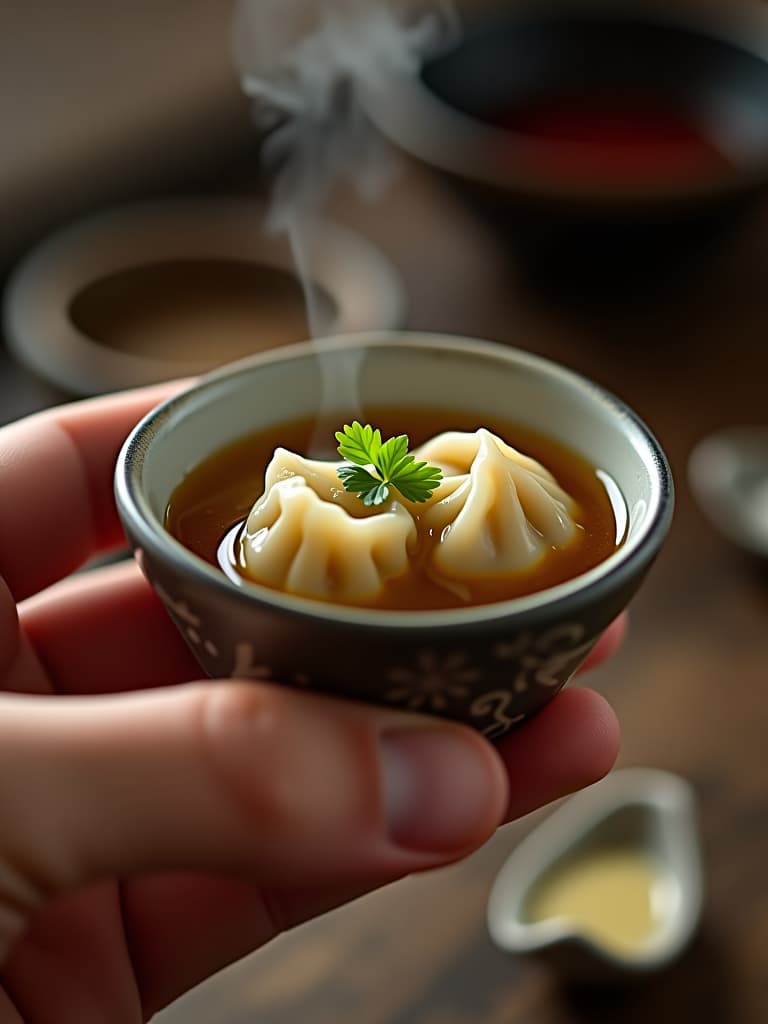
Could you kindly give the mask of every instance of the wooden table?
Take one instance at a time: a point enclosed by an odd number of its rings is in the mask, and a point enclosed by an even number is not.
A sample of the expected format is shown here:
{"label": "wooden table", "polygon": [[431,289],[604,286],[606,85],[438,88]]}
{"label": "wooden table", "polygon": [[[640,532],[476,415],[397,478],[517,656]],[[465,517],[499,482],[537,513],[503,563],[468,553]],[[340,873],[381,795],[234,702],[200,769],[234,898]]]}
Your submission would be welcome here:
{"label": "wooden table", "polygon": [[[492,338],[551,356],[591,376],[621,395],[649,421],[670,454],[679,489],[677,516],[668,545],[635,604],[630,637],[621,655],[589,680],[612,700],[624,727],[622,765],[649,765],[681,773],[695,785],[700,801],[700,825],[706,864],[707,900],[702,936],[675,970],[630,991],[569,994],[540,966],[510,959],[493,948],[484,928],[485,903],[494,875],[531,820],[511,826],[473,858],[456,868],[400,883],[280,939],[266,951],[215,978],[161,1015],[162,1024],[527,1024],[647,1024],[764,1024],[768,1017],[768,591],[763,580],[708,527],[692,503],[686,484],[686,460],[694,442],[717,426],[768,419],[768,205],[754,211],[742,227],[651,282],[640,275],[619,293],[612,285],[557,295],[529,285],[507,240],[451,191],[420,170],[410,169],[381,207],[368,210],[346,200],[336,212],[382,245],[398,263],[411,295],[410,325]],[[3,363],[0,367],[0,409],[5,420],[52,400],[56,394]]]}

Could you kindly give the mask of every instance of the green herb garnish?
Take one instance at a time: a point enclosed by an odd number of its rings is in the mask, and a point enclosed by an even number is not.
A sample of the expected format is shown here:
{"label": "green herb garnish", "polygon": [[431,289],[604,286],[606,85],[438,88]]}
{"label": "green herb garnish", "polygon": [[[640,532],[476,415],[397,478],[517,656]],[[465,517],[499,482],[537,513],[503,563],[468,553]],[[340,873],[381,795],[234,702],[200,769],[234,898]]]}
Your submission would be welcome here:
{"label": "green herb garnish", "polygon": [[336,434],[339,455],[352,465],[340,467],[338,474],[346,491],[357,495],[366,506],[377,506],[387,501],[392,487],[408,501],[419,503],[428,500],[443,478],[441,470],[424,462],[417,462],[414,456],[408,453],[409,439],[407,435],[399,435],[382,443],[381,432],[368,425],[363,426],[357,420]]}

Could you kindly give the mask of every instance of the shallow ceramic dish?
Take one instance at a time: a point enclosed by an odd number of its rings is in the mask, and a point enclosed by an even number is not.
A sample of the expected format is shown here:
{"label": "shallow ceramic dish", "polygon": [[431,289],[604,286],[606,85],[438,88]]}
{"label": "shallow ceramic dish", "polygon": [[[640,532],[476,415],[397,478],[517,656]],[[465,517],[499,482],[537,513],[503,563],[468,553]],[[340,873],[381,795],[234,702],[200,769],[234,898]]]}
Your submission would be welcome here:
{"label": "shallow ceramic dish", "polygon": [[768,427],[743,426],[723,429],[699,442],[691,454],[688,467],[691,490],[703,514],[717,530],[744,553],[768,565]]}
{"label": "shallow ceramic dish", "polygon": [[[703,905],[703,878],[693,790],[685,780],[669,773],[648,769],[628,769],[616,772],[597,785],[569,799],[521,842],[500,871],[489,897],[487,919],[490,935],[501,949],[515,955],[535,956],[546,961],[568,980],[597,981],[644,975],[667,967],[682,954],[696,932]],[[646,944],[630,952],[598,942],[565,919],[531,920],[529,909],[531,896],[542,879],[575,856],[623,847],[647,855],[658,867],[662,892],[658,928]]]}
{"label": "shallow ceramic dish", "polygon": [[[337,339],[263,355],[218,372],[149,415],[128,439],[116,468],[117,505],[138,559],[206,671],[212,675],[272,679],[359,699],[442,714],[471,723],[494,739],[537,710],[563,686],[640,585],[667,532],[672,512],[672,484],[666,459],[651,433],[626,406],[596,385],[543,359],[500,345],[442,336],[388,333]],[[203,459],[248,433],[318,414],[322,367],[333,379],[347,369],[356,352],[361,360],[356,382],[363,418],[367,407],[425,407],[512,419],[561,441],[612,476],[623,497],[628,519],[625,544],[598,567],[563,584],[525,598],[449,611],[402,612],[345,608],[281,594],[253,584],[238,586],[172,538],[162,525],[169,498],[181,479]]]}
{"label": "shallow ceramic dish", "polygon": [[[39,244],[17,267],[7,285],[4,304],[5,337],[13,354],[34,372],[76,395],[95,394],[203,373],[248,354],[281,344],[301,342],[309,337],[304,298],[294,272],[294,261],[286,242],[264,233],[265,207],[256,200],[213,198],[148,202],[118,208],[73,224]],[[325,331],[342,333],[400,326],[404,312],[404,294],[398,274],[382,253],[363,238],[330,222],[317,221],[308,235],[307,265],[318,297]],[[231,320],[238,308],[242,315],[234,327]]]}
{"label": "shallow ceramic dish", "polygon": [[[389,138],[412,155],[474,189],[474,194],[531,217],[531,228],[568,218],[590,223],[635,221],[691,213],[761,190],[768,181],[768,53],[765,12],[757,2],[738,2],[726,5],[690,0],[662,3],[655,0],[538,0],[511,5],[483,3],[483,17],[468,18],[467,31],[457,42],[428,61],[420,76],[405,76],[392,86],[368,96],[370,117]],[[647,119],[636,126],[657,153],[650,169],[647,150],[632,146],[631,131],[615,138],[623,101],[628,122],[639,105],[677,113],[724,157],[720,162],[681,162],[684,152],[674,126],[658,127],[649,140]],[[603,103],[612,123],[577,111],[568,119],[548,106],[554,101],[565,107],[581,98],[596,108]],[[531,119],[528,113],[543,110],[553,115]],[[605,148],[606,130],[618,146]]]}

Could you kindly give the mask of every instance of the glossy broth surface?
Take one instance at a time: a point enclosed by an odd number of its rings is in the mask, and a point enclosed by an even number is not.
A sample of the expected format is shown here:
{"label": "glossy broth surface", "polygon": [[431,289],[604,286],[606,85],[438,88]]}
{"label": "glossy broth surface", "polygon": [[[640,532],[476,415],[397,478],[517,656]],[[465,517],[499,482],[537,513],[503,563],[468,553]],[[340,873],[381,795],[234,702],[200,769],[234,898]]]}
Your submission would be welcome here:
{"label": "glossy broth surface", "polygon": [[[473,431],[484,426],[527,455],[544,465],[579,506],[577,538],[532,568],[500,579],[479,577],[469,582],[470,601],[434,581],[425,566],[437,537],[419,545],[406,575],[387,582],[376,598],[360,603],[367,607],[407,610],[447,609],[506,600],[540,591],[582,574],[606,559],[622,542],[626,519],[624,508],[615,508],[597,469],[556,442],[513,424],[445,411],[383,409],[366,411],[366,419],[380,429],[385,437],[408,432],[412,449],[446,430]],[[218,565],[217,552],[224,537],[245,518],[263,491],[265,470],[277,446],[314,458],[319,456],[310,450],[310,439],[317,435],[313,420],[285,424],[239,440],[203,462],[184,479],[172,496],[165,521],[169,532],[190,550],[213,565]],[[333,427],[329,428],[329,458],[333,457]],[[338,426],[350,420],[338,417]]]}

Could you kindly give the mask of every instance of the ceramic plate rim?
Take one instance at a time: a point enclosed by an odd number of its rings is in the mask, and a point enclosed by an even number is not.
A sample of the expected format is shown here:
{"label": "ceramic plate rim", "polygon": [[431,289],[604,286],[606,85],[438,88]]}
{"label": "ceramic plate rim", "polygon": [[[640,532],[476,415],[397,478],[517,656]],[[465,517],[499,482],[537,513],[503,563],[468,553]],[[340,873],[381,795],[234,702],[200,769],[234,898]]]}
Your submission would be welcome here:
{"label": "ceramic plate rim", "polygon": [[[131,267],[183,258],[244,260],[269,248],[269,238],[260,231],[266,206],[257,198],[202,197],[141,201],[110,208],[67,225],[41,241],[16,266],[8,279],[3,302],[3,320],[8,348],[17,359],[39,376],[76,394],[88,395],[193,375],[212,369],[177,360],[150,359],[111,349],[81,332],[68,317],[69,302],[90,283]],[[314,276],[338,306],[333,333],[399,327],[404,318],[406,301],[402,279],[387,256],[364,236],[327,219],[313,219],[313,243],[328,249],[336,258],[322,261]],[[257,215],[253,238],[236,238],[222,244],[218,218]],[[201,248],[193,255],[172,238],[182,224]],[[272,252],[264,263],[293,273],[292,262]],[[164,239],[164,256],[158,257],[155,247],[159,233]],[[358,306],[370,312],[370,323],[361,323]],[[357,278],[352,288],[342,267]],[[143,249],[145,259],[135,256]]]}

